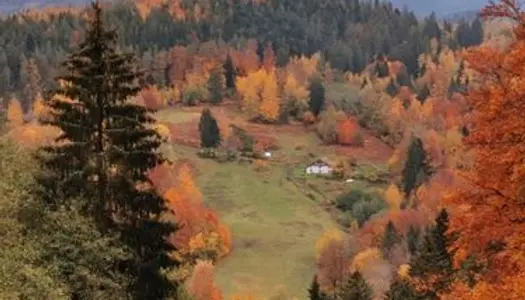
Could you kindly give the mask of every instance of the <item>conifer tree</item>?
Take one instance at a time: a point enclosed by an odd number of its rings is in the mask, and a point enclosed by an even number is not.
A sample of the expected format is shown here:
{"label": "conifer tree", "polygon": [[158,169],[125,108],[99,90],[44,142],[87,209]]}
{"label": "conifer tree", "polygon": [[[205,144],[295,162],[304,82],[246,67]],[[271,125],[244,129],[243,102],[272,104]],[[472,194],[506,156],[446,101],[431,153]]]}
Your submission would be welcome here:
{"label": "conifer tree", "polygon": [[419,92],[417,96],[417,98],[421,104],[424,104],[426,100],[430,95],[430,90],[427,84],[425,84],[421,90]]}
{"label": "conifer tree", "polygon": [[410,226],[407,233],[407,246],[409,251],[411,255],[415,255],[417,251],[420,239],[420,232],[419,228],[412,226]]}
{"label": "conifer tree", "polygon": [[395,278],[391,284],[389,290],[385,293],[384,300],[424,300],[417,292],[409,281],[405,279],[401,278]]}
{"label": "conifer tree", "polygon": [[228,53],[228,55],[225,62],[223,66],[226,85],[226,88],[235,90],[236,86],[236,77],[234,65],[230,55]]}
{"label": "conifer tree", "polygon": [[67,199],[82,197],[81,211],[87,216],[95,218],[96,226],[103,236],[117,232],[121,242],[131,249],[131,258],[122,261],[110,262],[120,266],[114,270],[125,274],[131,279],[127,288],[131,299],[163,299],[174,291],[177,286],[166,277],[165,270],[176,266],[168,254],[175,249],[166,239],[175,229],[173,225],[161,221],[161,216],[166,210],[164,199],[156,194],[146,172],[166,160],[157,151],[163,140],[153,128],[155,120],[150,116],[151,110],[131,103],[129,99],[140,91],[141,87],[138,83],[141,72],[137,71],[135,59],[132,54],[122,54],[117,51],[117,37],[115,31],[106,29],[103,23],[101,8],[97,1],[92,4],[93,16],[84,39],[64,63],[66,74],[57,78],[62,85],[46,100],[54,112],[44,123],[60,128],[62,132],[54,145],[41,148],[38,155],[44,171],[37,179],[41,186],[41,196],[51,208],[70,205]]}
{"label": "conifer tree", "polygon": [[339,292],[338,299],[345,300],[371,300],[373,295],[373,291],[370,285],[366,281],[365,279],[359,271],[356,271],[352,273],[344,284]]}
{"label": "conifer tree", "polygon": [[310,111],[315,115],[313,116],[318,116],[324,106],[325,102],[325,88],[321,77],[315,77],[311,82],[309,86],[309,105]]}
{"label": "conifer tree", "polygon": [[41,76],[39,72],[38,67],[34,59],[30,58],[31,59],[26,60],[22,68],[21,72],[24,72],[26,80],[25,85],[23,88],[23,96],[22,100],[25,109],[28,110],[31,108],[33,103],[38,96],[41,92]]}
{"label": "conifer tree", "polygon": [[309,297],[310,300],[323,300],[327,299],[325,294],[320,290],[320,286],[317,277],[317,275],[315,275],[312,281],[310,288],[308,289]]}
{"label": "conifer tree", "polygon": [[388,94],[392,97],[396,96],[398,94],[399,90],[393,78],[391,78],[388,85],[387,86],[385,90],[387,94]]}
{"label": "conifer tree", "polygon": [[453,273],[452,258],[453,254],[448,250],[453,240],[447,235],[448,227],[448,212],[443,208],[436,218],[436,224],[428,228],[416,254],[411,261],[409,274],[412,277],[425,283],[428,279],[432,280],[431,288],[425,290],[424,293],[427,299],[437,299],[437,293],[447,288],[450,283]]}
{"label": "conifer tree", "polygon": [[426,161],[426,153],[423,147],[422,141],[418,138],[414,138],[412,141],[408,150],[407,160],[406,160],[404,168],[402,172],[403,182],[403,190],[407,198],[414,189],[415,189],[426,180],[431,173],[431,171]]}
{"label": "conifer tree", "polygon": [[381,241],[381,248],[383,252],[384,255],[388,254],[389,251],[397,244],[401,242],[402,238],[400,234],[397,231],[392,221],[389,221],[386,226],[385,229],[382,240]]}
{"label": "conifer tree", "polygon": [[207,83],[207,88],[209,92],[210,102],[214,104],[218,104],[222,101],[224,92],[224,84],[223,75],[220,69],[216,68],[214,68],[211,73]]}
{"label": "conifer tree", "polygon": [[199,124],[199,128],[201,139],[201,147],[206,148],[214,148],[218,147],[221,141],[220,131],[216,120],[213,116],[211,112],[208,108],[204,108],[202,112]]}

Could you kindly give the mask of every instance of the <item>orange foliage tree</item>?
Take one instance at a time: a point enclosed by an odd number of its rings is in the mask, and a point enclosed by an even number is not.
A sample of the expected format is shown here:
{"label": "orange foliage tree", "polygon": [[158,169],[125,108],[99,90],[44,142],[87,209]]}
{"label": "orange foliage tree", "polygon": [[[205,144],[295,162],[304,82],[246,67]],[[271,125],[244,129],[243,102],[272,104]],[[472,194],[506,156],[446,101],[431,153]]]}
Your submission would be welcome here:
{"label": "orange foliage tree", "polygon": [[[202,196],[192,177],[190,166],[182,162],[176,170],[177,174],[176,178],[171,182],[172,186],[166,190],[164,196],[176,219],[180,228],[169,238],[175,246],[176,244],[177,252],[173,255],[183,264],[178,275],[181,279],[187,277],[192,265],[199,259],[203,259],[216,260],[228,254],[232,246],[232,240],[231,233],[227,226],[220,222],[216,213],[204,205],[202,201]],[[160,169],[150,174],[150,178],[161,178],[168,175],[173,179],[173,170],[164,165],[165,170]]]}
{"label": "orange foliage tree", "polygon": [[363,143],[363,137],[361,133],[361,129],[357,122],[354,118],[348,118],[348,117],[338,122],[337,127],[336,125],[337,139],[339,144],[344,145],[361,146]]}
{"label": "orange foliage tree", "polygon": [[457,212],[451,216],[451,230],[456,230],[461,233],[455,244],[457,251],[455,259],[457,264],[472,254],[490,266],[482,275],[482,279],[471,289],[460,283],[456,285],[449,299],[485,299],[502,300],[525,299],[525,174],[523,137],[525,136],[525,120],[521,114],[525,109],[525,80],[521,74],[525,69],[525,12],[521,11],[517,1],[513,0],[503,0],[496,4],[492,4],[484,9],[483,14],[488,17],[504,17],[515,22],[514,32],[515,40],[504,52],[484,45],[471,50],[465,55],[470,67],[478,73],[479,79],[474,89],[470,92],[468,99],[474,109],[474,125],[470,135],[465,141],[468,147],[475,151],[476,159],[473,169],[465,175],[473,185],[446,198],[444,202],[456,208]]}
{"label": "orange foliage tree", "polygon": [[338,288],[339,288],[348,272],[349,258],[345,252],[344,241],[344,234],[338,230],[329,230],[316,242],[317,265],[318,269],[317,273],[320,286],[325,291],[329,293],[335,294]]}
{"label": "orange foliage tree", "polygon": [[8,105],[7,113],[7,117],[9,124],[11,127],[15,127],[23,125],[24,121],[24,115],[22,107],[20,101],[16,98],[13,97],[10,101]]}
{"label": "orange foliage tree", "polygon": [[211,261],[205,261],[199,260],[195,266],[193,270],[192,274],[187,283],[187,291],[192,295],[194,300],[222,300],[223,298],[221,292],[214,282],[214,267]]}

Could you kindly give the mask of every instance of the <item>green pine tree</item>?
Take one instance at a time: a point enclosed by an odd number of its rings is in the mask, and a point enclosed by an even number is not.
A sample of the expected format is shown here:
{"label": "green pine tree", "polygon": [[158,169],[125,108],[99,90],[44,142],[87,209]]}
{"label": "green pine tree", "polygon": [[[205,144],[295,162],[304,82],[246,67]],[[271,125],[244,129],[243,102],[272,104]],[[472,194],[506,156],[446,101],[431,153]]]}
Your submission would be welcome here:
{"label": "green pine tree", "polygon": [[391,284],[389,290],[385,293],[384,300],[425,300],[417,292],[409,281],[401,278],[395,278]]}
{"label": "green pine tree", "polygon": [[419,92],[417,96],[418,101],[419,100],[421,104],[424,104],[427,99],[430,95],[430,90],[427,84],[425,84],[421,90]]}
{"label": "green pine tree", "polygon": [[316,75],[312,80],[309,86],[309,108],[312,113],[316,116],[318,116],[324,106],[325,102],[325,89],[322,78]]}
{"label": "green pine tree", "polygon": [[308,289],[309,297],[310,300],[323,300],[327,299],[326,295],[320,290],[320,286],[317,277],[317,275],[315,275],[312,281],[310,288]]}
{"label": "green pine tree", "polygon": [[402,241],[402,236],[399,234],[392,221],[389,221],[386,226],[385,229],[382,240],[381,241],[381,248],[384,254],[386,257],[389,252],[394,246]]}
{"label": "green pine tree", "polygon": [[387,94],[388,94],[392,97],[396,96],[398,94],[399,90],[396,84],[395,83],[393,78],[391,78],[391,79],[385,90]]}
{"label": "green pine tree", "polygon": [[425,182],[431,174],[431,170],[427,163],[426,153],[423,147],[422,141],[418,138],[414,138],[412,141],[408,150],[407,159],[404,168],[402,172],[403,182],[403,190],[407,199],[411,192]]}
{"label": "green pine tree", "polygon": [[422,242],[419,247],[417,253],[410,262],[410,276],[424,281],[431,277],[437,278],[432,285],[434,289],[425,291],[425,296],[429,299],[437,299],[437,293],[444,290],[449,286],[453,273],[452,258],[453,254],[449,250],[452,240],[448,235],[448,212],[443,208],[436,218],[436,224],[426,229],[425,235]]}
{"label": "green pine tree", "polygon": [[345,300],[371,300],[373,295],[373,291],[370,285],[366,281],[365,279],[359,271],[356,271],[350,275],[350,276],[344,284],[339,292],[338,299]]}
{"label": "green pine tree", "polygon": [[138,93],[141,88],[138,83],[141,73],[137,71],[135,59],[132,54],[122,54],[117,51],[117,36],[115,31],[106,29],[103,23],[102,10],[97,0],[92,6],[94,17],[78,50],[71,54],[65,62],[66,74],[57,78],[63,85],[52,93],[69,97],[73,102],[51,97],[46,101],[55,112],[46,123],[61,129],[63,133],[54,145],[41,148],[38,156],[44,169],[38,180],[42,188],[41,195],[51,207],[58,207],[62,204],[70,205],[67,200],[77,196],[86,200],[81,203],[80,211],[96,220],[96,226],[103,236],[117,232],[121,241],[131,249],[132,258],[117,262],[120,268],[113,270],[124,273],[131,279],[127,288],[131,299],[163,299],[174,291],[176,285],[165,276],[165,270],[174,267],[175,263],[168,254],[175,249],[166,239],[175,229],[172,223],[165,223],[159,219],[166,211],[165,202],[154,190],[146,174],[151,169],[164,161],[158,150],[162,142],[161,136],[151,127],[155,121],[150,115],[150,110],[131,103],[127,100]]}
{"label": "green pine tree", "polygon": [[420,240],[420,229],[411,225],[407,233],[407,246],[409,251],[411,255],[416,255]]}
{"label": "green pine tree", "polygon": [[220,131],[216,120],[213,116],[211,112],[208,108],[204,108],[202,112],[199,124],[199,128],[201,139],[201,147],[206,148],[217,148],[221,141]]}
{"label": "green pine tree", "polygon": [[218,68],[214,68],[211,72],[209,79],[208,77],[207,87],[209,94],[209,101],[214,104],[218,104],[223,101],[224,91],[224,82],[223,75],[220,69]]}
{"label": "green pine tree", "polygon": [[226,88],[229,89],[235,90],[236,88],[236,74],[234,65],[230,55],[228,53],[228,55],[225,62],[223,66],[224,70],[224,74],[225,78]]}

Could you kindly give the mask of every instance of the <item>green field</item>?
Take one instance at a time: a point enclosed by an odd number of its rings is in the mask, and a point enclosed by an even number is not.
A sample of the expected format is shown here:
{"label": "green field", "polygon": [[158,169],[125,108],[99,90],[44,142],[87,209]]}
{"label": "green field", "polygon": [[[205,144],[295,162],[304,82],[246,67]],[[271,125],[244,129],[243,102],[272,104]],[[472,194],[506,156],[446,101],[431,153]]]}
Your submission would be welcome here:
{"label": "green field", "polygon": [[251,164],[227,163],[222,164],[211,160],[197,159],[194,149],[174,145],[172,155],[189,158],[194,161],[199,173],[197,181],[207,204],[218,212],[221,218],[232,230],[234,242],[234,248],[231,254],[217,265],[216,272],[216,280],[228,300],[233,293],[251,292],[255,295],[268,298],[284,287],[290,297],[305,298],[307,289],[315,270],[314,245],[325,229],[336,226],[330,215],[321,208],[315,198],[308,197],[306,191],[287,179],[285,169],[280,165],[272,165],[267,173],[257,173]]}

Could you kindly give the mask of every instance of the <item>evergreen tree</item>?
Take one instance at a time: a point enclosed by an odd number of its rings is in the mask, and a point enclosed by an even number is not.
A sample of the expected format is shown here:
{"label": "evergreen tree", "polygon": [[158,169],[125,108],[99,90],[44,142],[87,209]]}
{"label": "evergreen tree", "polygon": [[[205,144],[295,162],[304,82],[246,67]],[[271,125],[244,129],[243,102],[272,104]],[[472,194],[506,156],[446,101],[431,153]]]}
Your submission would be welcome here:
{"label": "evergreen tree", "polygon": [[388,94],[392,97],[396,96],[398,94],[399,90],[396,84],[395,83],[393,78],[392,77],[388,85],[385,90],[387,94]]}
{"label": "evergreen tree", "polygon": [[4,66],[4,67],[0,72],[0,98],[5,97],[6,99],[8,93],[11,89],[11,83],[12,77],[11,72],[8,66]]}
{"label": "evergreen tree", "polygon": [[339,292],[338,299],[345,300],[371,300],[373,295],[373,291],[370,285],[366,281],[359,271],[356,271],[350,275],[350,276],[344,284]]}
{"label": "evergreen tree", "polygon": [[222,101],[224,92],[224,84],[223,75],[220,69],[216,68],[214,68],[211,73],[209,79],[208,77],[207,87],[209,94],[210,99],[209,99],[211,103],[215,104],[219,104]]}
{"label": "evergreen tree", "polygon": [[449,248],[453,240],[447,235],[448,227],[448,212],[444,209],[437,215],[435,225],[427,228],[424,238],[416,254],[411,261],[410,274],[411,277],[425,281],[432,277],[432,285],[433,289],[425,291],[425,296],[429,299],[437,299],[438,292],[445,290],[450,283],[453,272],[452,259],[453,253],[449,252]]}
{"label": "evergreen tree", "polygon": [[213,116],[211,112],[208,108],[204,108],[202,112],[199,124],[199,128],[201,139],[201,147],[206,148],[216,148],[220,144],[221,140],[220,131],[216,120]]}
{"label": "evergreen tree", "polygon": [[41,92],[41,77],[39,72],[38,67],[34,59],[31,58],[24,62],[26,63],[22,67],[21,71],[25,73],[26,80],[26,84],[23,88],[23,92],[22,103],[24,103],[24,109],[29,109],[34,101]]}
{"label": "evergreen tree", "polygon": [[310,300],[327,300],[327,298],[325,294],[320,290],[320,286],[318,282],[317,275],[315,275],[312,281],[310,288],[308,289],[309,297]]}
{"label": "evergreen tree", "polygon": [[[131,249],[131,257],[115,263],[120,267],[113,270],[124,273],[130,278],[127,289],[131,299],[163,299],[174,291],[176,285],[165,276],[165,270],[176,266],[168,254],[175,249],[166,239],[175,229],[172,224],[160,221],[160,217],[166,212],[165,202],[154,190],[146,174],[151,169],[164,161],[158,150],[162,142],[161,136],[151,127],[155,121],[150,115],[151,110],[131,103],[127,100],[141,91],[138,80],[141,73],[136,71],[134,55],[117,52],[117,36],[115,31],[106,29],[103,23],[101,6],[96,2],[91,5],[95,14],[84,39],[79,45],[79,49],[68,57],[64,64],[67,74],[56,78],[63,84],[46,100],[55,113],[45,123],[60,128],[63,132],[54,145],[41,148],[38,156],[45,171],[37,178],[41,186],[41,196],[51,208],[71,205],[67,199],[79,196],[86,200],[80,204],[80,211],[96,220],[96,228],[105,236],[117,232],[122,243]],[[53,95],[60,95],[73,100],[64,100]]]}
{"label": "evergreen tree", "polygon": [[390,74],[389,67],[388,69],[388,64],[382,59],[378,61],[377,60],[375,67],[375,72],[377,77],[380,78],[384,78],[389,76]]}
{"label": "evergreen tree", "polygon": [[225,62],[223,66],[224,70],[224,74],[225,78],[226,88],[229,89],[235,90],[236,88],[236,79],[235,68],[233,64],[233,62],[230,55],[228,53],[228,55]]}
{"label": "evergreen tree", "polygon": [[480,45],[483,41],[484,37],[484,32],[483,23],[480,18],[476,18],[472,24],[471,27],[471,42],[472,46]]}
{"label": "evergreen tree", "polygon": [[430,90],[428,86],[428,84],[425,84],[421,90],[419,92],[417,96],[417,98],[421,104],[424,104],[426,100],[430,95]]}
{"label": "evergreen tree", "polygon": [[309,86],[309,107],[310,111],[315,115],[313,116],[318,116],[324,106],[325,102],[325,88],[321,77],[317,76],[313,78]]}
{"label": "evergreen tree", "polygon": [[392,221],[389,221],[386,226],[385,229],[381,242],[381,248],[383,252],[384,255],[386,256],[391,249],[397,244],[401,242],[402,238],[403,237],[399,234]]}
{"label": "evergreen tree", "polygon": [[417,292],[409,281],[405,279],[399,278],[395,278],[391,284],[389,289],[385,295],[384,300],[425,300]]}
{"label": "evergreen tree", "polygon": [[403,190],[407,198],[414,189],[415,189],[426,180],[431,173],[431,171],[426,161],[426,153],[423,147],[422,141],[418,138],[414,138],[408,150],[407,159],[404,168],[402,172],[403,180]]}
{"label": "evergreen tree", "polygon": [[402,68],[397,75],[396,78],[398,85],[401,86],[412,87],[412,85],[410,77],[406,69],[407,68]]}
{"label": "evergreen tree", "polygon": [[411,225],[407,233],[407,246],[409,251],[411,255],[416,255],[420,240],[420,229]]}

